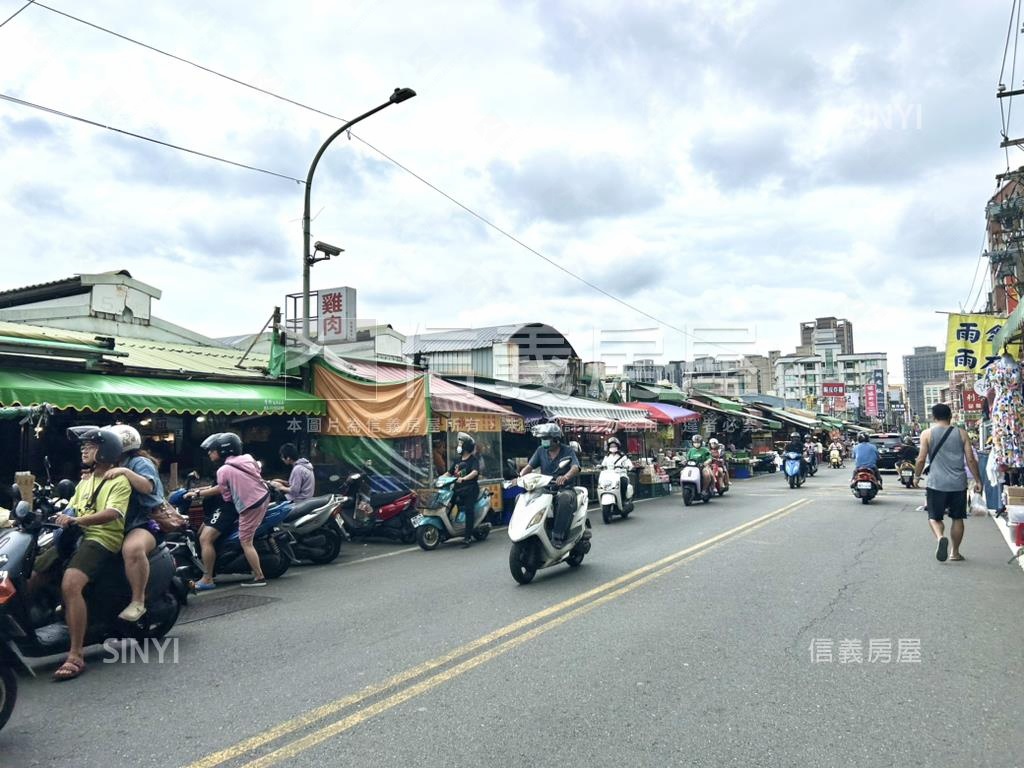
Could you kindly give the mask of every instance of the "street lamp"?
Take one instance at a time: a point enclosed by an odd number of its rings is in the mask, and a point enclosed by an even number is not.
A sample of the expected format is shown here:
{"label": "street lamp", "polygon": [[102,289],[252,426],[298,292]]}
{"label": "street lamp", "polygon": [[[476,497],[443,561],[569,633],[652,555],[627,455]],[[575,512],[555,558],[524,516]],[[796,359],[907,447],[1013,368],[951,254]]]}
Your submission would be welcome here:
{"label": "street lamp", "polygon": [[305,187],[304,200],[303,229],[303,337],[309,340],[310,268],[313,263],[341,254],[342,249],[318,241],[316,250],[325,256],[317,257],[310,253],[310,216],[312,179],[319,161],[327,148],[336,138],[354,125],[393,104],[397,104],[416,96],[415,91],[409,88],[396,88],[386,102],[348,122],[328,137],[315,156],[308,171]]}

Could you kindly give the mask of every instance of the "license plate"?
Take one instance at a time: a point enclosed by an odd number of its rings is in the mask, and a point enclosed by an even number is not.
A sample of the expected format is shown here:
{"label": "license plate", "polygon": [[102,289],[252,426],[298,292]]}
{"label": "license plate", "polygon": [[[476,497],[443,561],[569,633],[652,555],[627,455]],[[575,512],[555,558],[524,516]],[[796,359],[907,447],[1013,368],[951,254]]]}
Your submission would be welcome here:
{"label": "license plate", "polygon": [[902,474],[903,477],[906,478],[912,477],[913,473],[909,471],[904,471]]}
{"label": "license plate", "polygon": [[857,482],[857,489],[863,489],[867,490],[873,487],[872,483],[868,482]]}
{"label": "license plate", "polygon": [[422,524],[425,518],[423,515],[415,515],[411,520],[412,526],[416,527]]}

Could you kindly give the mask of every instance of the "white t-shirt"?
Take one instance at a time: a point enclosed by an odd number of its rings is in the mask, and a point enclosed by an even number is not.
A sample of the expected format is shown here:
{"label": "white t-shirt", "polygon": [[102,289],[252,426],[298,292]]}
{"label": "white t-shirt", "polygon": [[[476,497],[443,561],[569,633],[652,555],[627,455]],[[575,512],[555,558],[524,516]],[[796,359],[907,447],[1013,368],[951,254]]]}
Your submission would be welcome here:
{"label": "white t-shirt", "polygon": [[603,459],[601,465],[603,469],[612,469],[624,472],[631,468],[632,464],[627,455],[620,453],[613,454],[609,453]]}

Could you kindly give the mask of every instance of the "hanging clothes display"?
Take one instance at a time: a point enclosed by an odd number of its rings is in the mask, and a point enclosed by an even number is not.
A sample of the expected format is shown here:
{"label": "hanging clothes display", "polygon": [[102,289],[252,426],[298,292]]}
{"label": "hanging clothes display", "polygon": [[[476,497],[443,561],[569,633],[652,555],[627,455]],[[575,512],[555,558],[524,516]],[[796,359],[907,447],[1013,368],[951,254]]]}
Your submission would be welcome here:
{"label": "hanging clothes display", "polygon": [[1013,468],[1024,466],[1024,398],[1022,394],[1020,365],[1010,355],[1005,354],[1000,360],[989,366],[984,375],[975,386],[975,391],[984,397],[994,391],[991,413],[993,431],[991,461],[1003,466]]}

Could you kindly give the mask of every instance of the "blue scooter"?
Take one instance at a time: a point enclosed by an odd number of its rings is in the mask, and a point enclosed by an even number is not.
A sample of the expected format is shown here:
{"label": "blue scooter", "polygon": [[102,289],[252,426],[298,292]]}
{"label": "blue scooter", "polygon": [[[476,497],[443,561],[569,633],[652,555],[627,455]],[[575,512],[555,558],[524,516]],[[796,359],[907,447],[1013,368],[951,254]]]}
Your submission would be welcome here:
{"label": "blue scooter", "polygon": [[791,489],[799,488],[805,481],[805,477],[802,465],[802,454],[795,452],[786,452],[783,457],[784,459],[784,472]]}
{"label": "blue scooter", "polygon": [[[451,513],[456,477],[448,473],[438,478],[433,485],[439,489],[429,504],[420,506],[421,512],[411,520],[416,529],[416,538],[419,545],[425,551],[436,549],[439,545],[450,538],[463,537],[465,532],[465,514],[461,507],[455,520],[451,520]],[[473,537],[480,542],[486,539],[492,527],[491,516],[493,511],[490,501],[492,494],[491,490],[483,489],[474,507],[474,525]]]}
{"label": "blue scooter", "polygon": [[[262,522],[254,535],[253,544],[259,556],[262,569],[267,579],[276,579],[285,573],[295,558],[288,533],[278,528],[292,507],[287,501],[270,505]],[[186,528],[183,532],[167,534],[167,546],[175,560],[177,573],[184,579],[194,580],[201,578],[204,573],[200,548],[196,534],[191,528]],[[251,570],[241,547],[237,525],[230,534],[219,536],[215,544],[217,553],[215,574],[250,574]],[[184,497],[191,489],[187,487],[175,490],[168,497],[168,502],[186,517],[192,502]]]}

